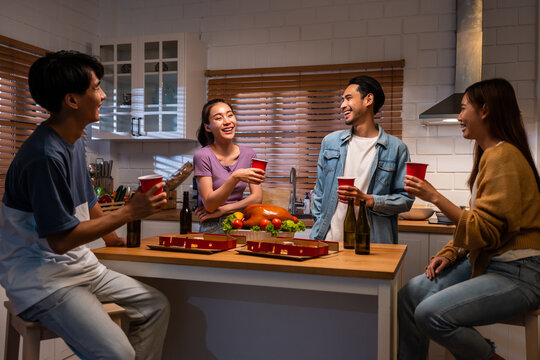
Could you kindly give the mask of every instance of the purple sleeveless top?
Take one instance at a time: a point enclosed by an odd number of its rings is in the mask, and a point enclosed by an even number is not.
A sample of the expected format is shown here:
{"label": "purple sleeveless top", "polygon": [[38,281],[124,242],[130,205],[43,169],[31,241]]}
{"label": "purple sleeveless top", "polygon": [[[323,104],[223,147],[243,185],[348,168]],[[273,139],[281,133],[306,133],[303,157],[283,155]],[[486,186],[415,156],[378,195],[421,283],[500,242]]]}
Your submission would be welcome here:
{"label": "purple sleeveless top", "polygon": [[[224,183],[235,170],[245,168],[251,168],[252,158],[256,157],[255,151],[248,147],[238,145],[240,149],[240,154],[235,164],[227,166],[222,165],[208,145],[196,151],[193,158],[194,164],[194,176],[212,176],[213,191],[222,186]],[[233,191],[226,201],[227,204],[242,200],[247,184],[241,181],[236,184],[236,185]],[[199,197],[199,206],[203,205],[201,200]]]}

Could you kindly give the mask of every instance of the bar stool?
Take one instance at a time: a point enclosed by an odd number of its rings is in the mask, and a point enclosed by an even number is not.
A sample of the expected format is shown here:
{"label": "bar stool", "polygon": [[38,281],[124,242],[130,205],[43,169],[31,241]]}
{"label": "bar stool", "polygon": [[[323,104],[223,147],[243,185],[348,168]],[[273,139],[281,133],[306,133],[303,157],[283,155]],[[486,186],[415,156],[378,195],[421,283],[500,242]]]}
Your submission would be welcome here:
{"label": "bar stool", "polygon": [[[39,360],[40,345],[40,341],[60,337],[50,330],[42,326],[37,322],[28,322],[14,314],[12,307],[9,301],[3,302],[7,310],[4,360],[17,360],[18,358],[20,336],[23,338],[23,360]],[[125,313],[125,309],[114,303],[104,303],[103,308],[109,315],[113,321],[125,331],[127,330],[122,321]]]}
{"label": "bar stool", "polygon": [[[524,315],[512,318],[511,318],[500,323],[502,324],[524,326],[525,328],[526,354],[526,360],[536,360],[540,359],[540,338],[538,321],[540,316],[540,308],[529,312]],[[445,355],[445,360],[450,360],[455,359],[447,349]]]}

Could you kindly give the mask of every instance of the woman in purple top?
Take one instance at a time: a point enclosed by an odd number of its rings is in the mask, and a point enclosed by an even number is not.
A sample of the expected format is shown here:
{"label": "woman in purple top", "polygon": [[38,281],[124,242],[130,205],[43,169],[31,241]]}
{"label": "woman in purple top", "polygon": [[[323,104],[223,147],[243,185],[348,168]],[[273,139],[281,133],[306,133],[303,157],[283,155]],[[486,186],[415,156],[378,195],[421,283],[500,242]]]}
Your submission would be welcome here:
{"label": "woman in purple top", "polygon": [[[212,99],[203,106],[201,124],[197,135],[200,143],[203,147],[194,153],[194,174],[196,178],[200,197],[198,208],[195,212],[201,221],[200,226],[200,232],[222,233],[222,222],[228,214],[243,210],[247,205],[262,202],[262,188],[261,184],[265,178],[265,171],[251,167],[252,158],[255,158],[255,152],[250,148],[233,144],[237,122],[235,116],[229,104],[221,99]],[[250,195],[243,199],[243,193],[249,183]]]}

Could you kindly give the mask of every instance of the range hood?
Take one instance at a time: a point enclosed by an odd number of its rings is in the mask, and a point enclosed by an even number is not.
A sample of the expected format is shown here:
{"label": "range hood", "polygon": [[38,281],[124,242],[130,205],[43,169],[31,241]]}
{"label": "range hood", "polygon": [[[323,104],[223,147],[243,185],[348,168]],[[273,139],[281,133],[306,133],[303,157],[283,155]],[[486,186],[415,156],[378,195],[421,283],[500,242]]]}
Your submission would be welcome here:
{"label": "range hood", "polygon": [[456,0],[456,58],[455,81],[455,93],[436,104],[420,114],[419,117],[425,125],[433,125],[456,124],[460,109],[462,97],[466,88],[470,85],[481,80],[482,62],[482,0]]}

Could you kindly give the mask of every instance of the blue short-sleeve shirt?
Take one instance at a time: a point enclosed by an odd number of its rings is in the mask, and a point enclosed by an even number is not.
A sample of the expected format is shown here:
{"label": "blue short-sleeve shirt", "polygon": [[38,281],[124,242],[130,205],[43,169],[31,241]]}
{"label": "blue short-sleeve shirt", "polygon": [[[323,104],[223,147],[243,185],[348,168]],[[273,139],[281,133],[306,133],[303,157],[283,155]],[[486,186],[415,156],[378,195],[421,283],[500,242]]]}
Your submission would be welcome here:
{"label": "blue short-sleeve shirt", "polygon": [[2,201],[2,216],[0,220],[0,283],[5,289],[17,312],[21,312],[60,288],[76,284],[99,275],[105,269],[87,246],[80,246],[61,255],[54,253],[46,240],[47,236],[74,228],[80,221],[89,220],[89,211],[97,202],[86,166],[84,145],[80,139],[73,144],[66,142],[50,127],[45,123],[40,125],[21,147],[11,164],[6,177],[4,197]]}

